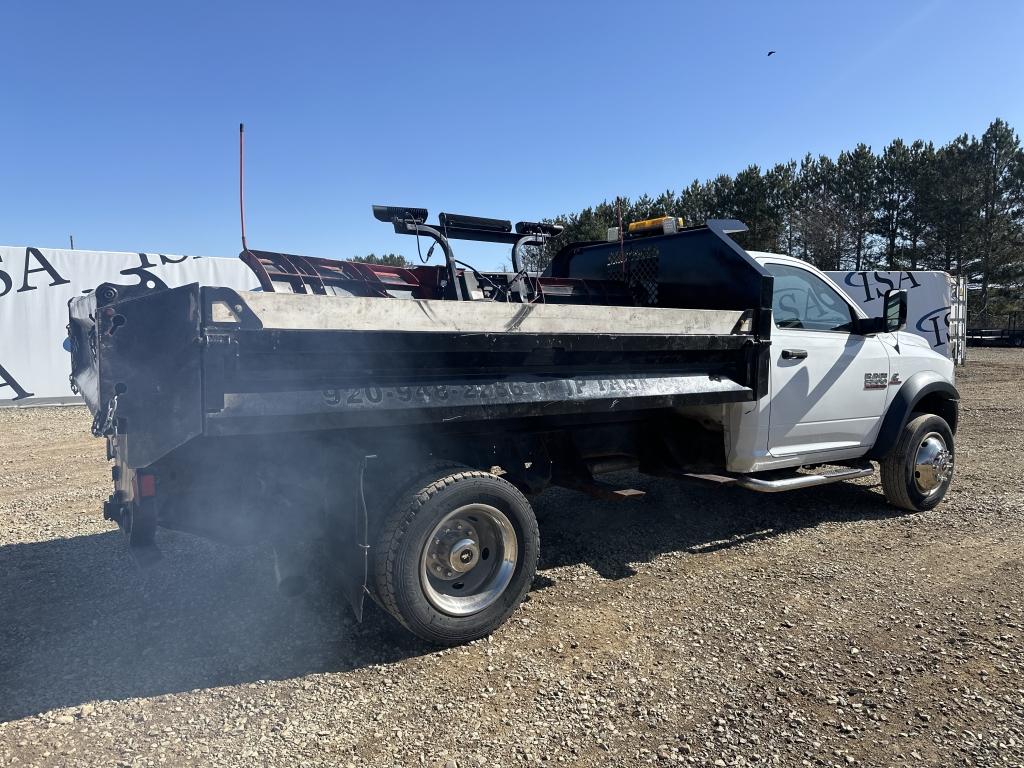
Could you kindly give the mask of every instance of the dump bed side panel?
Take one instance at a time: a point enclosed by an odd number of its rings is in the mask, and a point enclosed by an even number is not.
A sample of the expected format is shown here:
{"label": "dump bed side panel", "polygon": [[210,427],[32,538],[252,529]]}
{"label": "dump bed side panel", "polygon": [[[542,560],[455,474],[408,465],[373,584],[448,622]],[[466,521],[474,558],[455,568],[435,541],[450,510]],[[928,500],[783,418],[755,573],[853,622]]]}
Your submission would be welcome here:
{"label": "dump bed side panel", "polygon": [[551,421],[586,414],[614,414],[680,406],[753,400],[764,393],[762,370],[767,343],[751,330],[751,313],[743,310],[696,310],[642,307],[546,306],[286,295],[267,295],[192,285],[164,291],[106,285],[71,308],[75,333],[84,349],[76,358],[76,379],[90,388],[89,400],[101,431],[116,429],[114,443],[120,459],[131,468],[145,467],[196,436],[427,426],[434,432],[464,428],[467,424],[522,419]]}
{"label": "dump bed side panel", "polygon": [[213,435],[237,434],[304,429],[387,427],[430,424],[442,427],[502,420],[534,418],[557,418],[584,413],[610,414],[657,408],[751,400],[752,391],[728,378],[712,378],[705,374],[591,374],[568,378],[510,374],[490,377],[452,377],[395,385],[373,384],[315,390],[306,389],[266,392],[238,392],[225,394],[223,409],[207,415],[207,433]]}
{"label": "dump bed side panel", "polygon": [[461,427],[471,422],[603,413],[755,399],[754,360],[760,347],[750,329],[749,312],[629,307],[551,306],[490,302],[394,301],[377,299],[241,293],[211,287],[203,292],[206,336],[205,393],[207,434],[378,427],[431,424],[436,429]]}

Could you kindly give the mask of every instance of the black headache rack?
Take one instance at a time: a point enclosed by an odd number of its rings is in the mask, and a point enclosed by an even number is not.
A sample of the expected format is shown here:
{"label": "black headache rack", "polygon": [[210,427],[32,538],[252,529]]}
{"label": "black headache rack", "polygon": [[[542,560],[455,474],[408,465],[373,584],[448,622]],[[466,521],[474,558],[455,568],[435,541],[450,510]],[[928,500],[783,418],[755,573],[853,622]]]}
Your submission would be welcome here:
{"label": "black headache rack", "polygon": [[[95,431],[115,435],[118,455],[129,468],[144,468],[195,437],[346,430],[366,441],[388,429],[493,433],[564,426],[583,420],[629,420],[673,407],[755,400],[766,393],[770,331],[771,277],[727,237],[726,225],[715,224],[669,235],[612,243],[575,244],[558,254],[548,274],[534,279],[543,304],[509,292],[500,300],[444,302],[449,267],[420,267],[396,278],[409,288],[388,286],[395,269],[307,259],[284,279],[269,279],[270,290],[261,294],[194,285],[162,290],[108,285],[70,302],[73,378],[96,417]],[[480,223],[443,217],[438,231],[446,235],[488,232]],[[513,236],[547,236],[492,230],[488,233],[514,245]]]}

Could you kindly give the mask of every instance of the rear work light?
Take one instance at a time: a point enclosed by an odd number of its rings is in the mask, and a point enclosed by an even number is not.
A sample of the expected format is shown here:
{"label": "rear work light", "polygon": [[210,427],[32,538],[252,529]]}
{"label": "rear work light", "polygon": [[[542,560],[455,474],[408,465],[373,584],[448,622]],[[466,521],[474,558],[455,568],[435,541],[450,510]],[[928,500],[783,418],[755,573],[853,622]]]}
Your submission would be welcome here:
{"label": "rear work light", "polygon": [[683,218],[677,217],[664,216],[630,223],[627,230],[629,234],[635,235],[674,234],[685,226]]}

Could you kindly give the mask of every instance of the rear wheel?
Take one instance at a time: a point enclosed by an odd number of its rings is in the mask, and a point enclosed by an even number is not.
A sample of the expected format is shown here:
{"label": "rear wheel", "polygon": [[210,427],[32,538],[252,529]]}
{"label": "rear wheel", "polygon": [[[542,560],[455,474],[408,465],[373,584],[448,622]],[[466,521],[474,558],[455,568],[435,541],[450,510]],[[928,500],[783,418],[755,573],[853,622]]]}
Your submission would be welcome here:
{"label": "rear wheel", "polygon": [[921,414],[911,419],[905,426],[895,447],[880,463],[883,491],[888,501],[896,506],[913,511],[924,511],[934,508],[944,497],[952,481],[954,465],[954,445],[952,432],[945,420],[938,416],[930,414]]}
{"label": "rear wheel", "polygon": [[535,574],[539,548],[539,536],[533,511],[521,492],[510,483],[487,472],[448,468],[435,475],[422,476],[402,493],[378,535],[374,566],[374,589],[381,605],[408,629],[427,641],[440,645],[457,645],[485,636],[504,623],[526,595]]}

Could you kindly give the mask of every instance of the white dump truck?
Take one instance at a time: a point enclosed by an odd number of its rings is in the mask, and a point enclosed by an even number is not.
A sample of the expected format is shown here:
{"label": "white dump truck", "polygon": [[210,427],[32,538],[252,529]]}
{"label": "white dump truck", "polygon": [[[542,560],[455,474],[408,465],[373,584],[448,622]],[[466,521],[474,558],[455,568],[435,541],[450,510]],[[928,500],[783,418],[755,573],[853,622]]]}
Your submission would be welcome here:
{"label": "white dump truck", "polygon": [[[175,288],[107,284],[69,303],[73,382],[94,413],[93,432],[106,440],[115,485],[104,515],[121,526],[140,563],[158,559],[159,527],[230,541],[272,544],[280,586],[294,593],[316,564],[338,578],[360,616],[367,595],[408,629],[434,644],[458,644],[486,635],[510,617],[533,582],[541,540],[530,500],[554,484],[613,499],[638,492],[601,481],[605,473],[632,468],[652,475],[696,479],[758,492],[788,491],[869,476],[878,462],[886,500],[907,511],[929,510],[941,501],[953,478],[958,405],[952,361],[905,331],[907,293],[891,289],[879,300],[881,315],[869,318],[827,275],[794,258],[746,253],[728,235],[745,228],[729,220],[688,227],[671,218],[636,223],[614,241],[569,243],[539,277],[519,267],[520,251],[558,233],[553,225],[443,214],[430,225],[424,209],[376,206],[373,213],[399,233],[431,242],[443,251],[443,263],[404,269],[244,249],[241,256],[262,284],[260,293],[191,285]],[[481,272],[455,259],[452,243],[461,239],[510,244],[514,273]]]}

